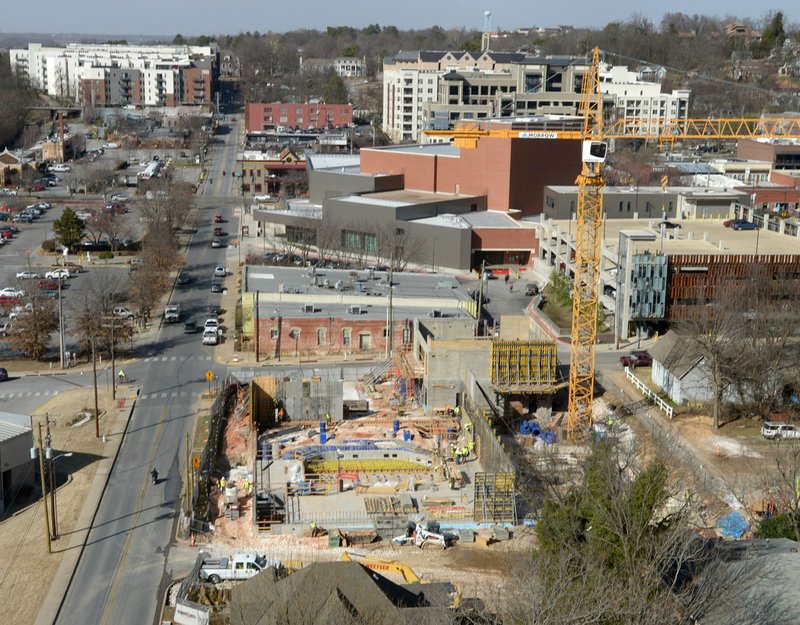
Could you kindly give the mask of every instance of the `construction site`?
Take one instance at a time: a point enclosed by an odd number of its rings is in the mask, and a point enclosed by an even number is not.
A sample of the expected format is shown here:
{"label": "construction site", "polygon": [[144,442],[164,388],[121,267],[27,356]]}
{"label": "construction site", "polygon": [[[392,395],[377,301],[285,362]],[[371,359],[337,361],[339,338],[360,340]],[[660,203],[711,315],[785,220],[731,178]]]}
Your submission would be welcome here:
{"label": "construction site", "polygon": [[[251,550],[282,562],[300,561],[304,564],[339,558],[343,549],[370,549],[397,568],[399,562],[427,547],[442,550],[480,549],[510,540],[516,529],[530,523],[518,497],[514,462],[506,446],[516,438],[543,445],[556,441],[560,414],[549,409],[557,393],[567,385],[560,375],[554,342],[478,337],[460,321],[435,319],[416,322],[416,349],[399,350],[390,361],[353,380],[343,379],[335,369],[308,377],[272,375],[254,377],[246,382],[230,377],[212,408],[205,448],[194,450],[191,514],[187,519],[187,538],[211,550]],[[541,425],[529,410],[538,408]]]}

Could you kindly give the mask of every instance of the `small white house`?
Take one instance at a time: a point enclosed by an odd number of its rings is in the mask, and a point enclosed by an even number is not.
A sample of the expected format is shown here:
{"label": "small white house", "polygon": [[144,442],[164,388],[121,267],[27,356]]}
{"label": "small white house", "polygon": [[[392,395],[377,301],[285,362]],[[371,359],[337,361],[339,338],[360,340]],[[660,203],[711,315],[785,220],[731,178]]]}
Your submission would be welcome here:
{"label": "small white house", "polygon": [[650,379],[678,405],[688,402],[705,402],[713,399],[709,368],[704,358],[690,340],[671,330],[662,337],[650,351],[653,361]]}

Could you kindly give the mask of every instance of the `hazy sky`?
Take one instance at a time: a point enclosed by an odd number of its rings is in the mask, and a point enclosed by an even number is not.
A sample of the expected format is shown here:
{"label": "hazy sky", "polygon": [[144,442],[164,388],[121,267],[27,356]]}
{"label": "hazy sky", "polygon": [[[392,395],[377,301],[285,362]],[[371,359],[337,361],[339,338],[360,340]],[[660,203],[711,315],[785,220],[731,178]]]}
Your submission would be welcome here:
{"label": "hazy sky", "polygon": [[349,25],[357,28],[373,23],[401,28],[423,28],[433,25],[482,29],[484,11],[492,11],[492,29],[563,24],[578,26],[602,26],[610,21],[627,19],[636,12],[658,23],[665,11],[707,15],[761,18],[770,10],[783,10],[786,22],[796,22],[800,17],[800,3],[795,2],[766,6],[756,2],[737,0],[683,0],[665,3],[619,0],[609,3],[585,0],[570,0],[558,2],[538,2],[534,0],[371,0],[307,0],[299,2],[270,0],[130,0],[104,2],[95,0],[37,0],[22,2],[2,0],[9,3],[0,20],[0,30],[6,32],[173,35],[179,32],[185,35],[210,34],[234,34],[245,31],[278,32],[303,28],[323,28],[329,25]]}

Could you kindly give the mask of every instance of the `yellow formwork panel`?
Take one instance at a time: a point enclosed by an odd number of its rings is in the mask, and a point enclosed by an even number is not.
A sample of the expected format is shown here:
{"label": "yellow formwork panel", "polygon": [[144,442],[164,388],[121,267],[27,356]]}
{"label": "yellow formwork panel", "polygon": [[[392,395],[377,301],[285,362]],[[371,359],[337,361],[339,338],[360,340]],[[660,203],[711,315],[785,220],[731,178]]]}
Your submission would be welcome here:
{"label": "yellow formwork panel", "polygon": [[494,340],[492,344],[491,359],[491,381],[494,386],[521,387],[532,387],[553,385],[557,383],[557,349],[555,341]]}
{"label": "yellow formwork panel", "polygon": [[374,460],[366,459],[362,460],[336,460],[310,461],[305,464],[307,472],[321,474],[343,472],[351,473],[368,472],[429,472],[432,468],[417,463],[401,460],[386,460],[382,459]]}

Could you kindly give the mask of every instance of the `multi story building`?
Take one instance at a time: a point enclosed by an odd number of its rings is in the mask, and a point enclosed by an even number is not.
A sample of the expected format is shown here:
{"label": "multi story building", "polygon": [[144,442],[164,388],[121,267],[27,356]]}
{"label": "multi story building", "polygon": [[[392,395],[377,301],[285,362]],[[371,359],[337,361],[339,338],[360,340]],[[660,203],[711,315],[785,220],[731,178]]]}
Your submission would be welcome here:
{"label": "multi story building", "polygon": [[315,58],[303,59],[301,56],[299,65],[302,71],[316,71],[321,72],[329,69],[333,69],[337,75],[343,78],[358,77],[365,77],[367,72],[366,59],[355,57],[338,57],[333,59],[323,58]]}
{"label": "multi story building", "polygon": [[[584,57],[529,57],[519,53],[498,53],[487,51],[475,56],[466,52],[404,52],[384,60],[384,88],[383,107],[384,130],[394,142],[419,141],[423,129],[447,130],[460,121],[552,115],[574,116],[579,113],[582,82],[588,63]],[[689,90],[678,90],[662,95],[659,83],[641,79],[638,74],[620,66],[603,66],[601,87],[608,112],[618,117],[642,117],[656,119],[678,119],[688,117]],[[654,70],[646,73],[646,78],[657,78],[660,74]]]}
{"label": "multi story building", "polygon": [[145,106],[210,105],[213,100],[214,86],[218,77],[218,52],[215,46],[142,46],[103,44],[70,44],[63,48],[49,47],[30,43],[27,49],[9,50],[11,69],[19,75],[27,78],[32,86],[54,97],[65,98],[86,106],[110,106],[141,105]]}
{"label": "multi story building", "polygon": [[297,103],[250,103],[245,106],[245,123],[247,132],[261,132],[285,128],[295,128],[305,130],[319,130],[351,126],[353,119],[353,109],[351,104]]}

